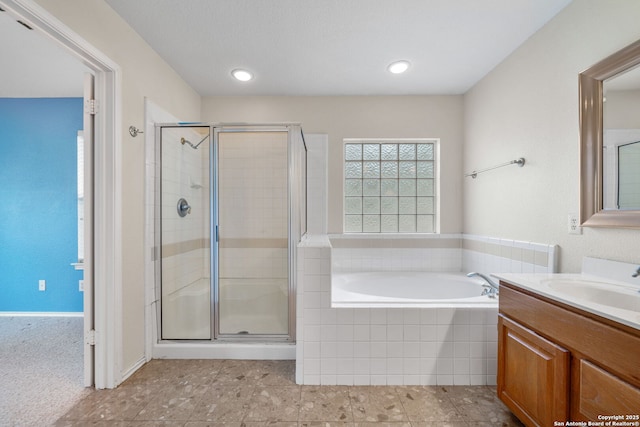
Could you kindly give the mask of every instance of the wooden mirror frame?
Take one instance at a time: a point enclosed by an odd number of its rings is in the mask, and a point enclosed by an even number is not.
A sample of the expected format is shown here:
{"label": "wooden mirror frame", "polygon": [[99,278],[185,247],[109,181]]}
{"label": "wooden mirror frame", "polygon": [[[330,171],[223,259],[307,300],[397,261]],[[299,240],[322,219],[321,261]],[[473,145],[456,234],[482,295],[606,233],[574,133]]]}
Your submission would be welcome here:
{"label": "wooden mirror frame", "polygon": [[603,210],[603,81],[615,76],[640,65],[640,39],[630,45],[602,60],[583,72],[579,74],[580,152],[580,222],[583,227],[640,228],[640,210]]}

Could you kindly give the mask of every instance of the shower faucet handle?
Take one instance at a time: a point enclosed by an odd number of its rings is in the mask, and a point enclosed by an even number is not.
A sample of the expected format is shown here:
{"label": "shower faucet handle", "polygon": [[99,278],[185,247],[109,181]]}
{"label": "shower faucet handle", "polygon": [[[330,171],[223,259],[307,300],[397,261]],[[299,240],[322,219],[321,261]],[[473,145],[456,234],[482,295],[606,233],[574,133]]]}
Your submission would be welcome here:
{"label": "shower faucet handle", "polygon": [[177,211],[179,216],[181,217],[185,217],[186,215],[191,213],[191,207],[188,203],[184,198],[180,198],[178,202],[177,207]]}

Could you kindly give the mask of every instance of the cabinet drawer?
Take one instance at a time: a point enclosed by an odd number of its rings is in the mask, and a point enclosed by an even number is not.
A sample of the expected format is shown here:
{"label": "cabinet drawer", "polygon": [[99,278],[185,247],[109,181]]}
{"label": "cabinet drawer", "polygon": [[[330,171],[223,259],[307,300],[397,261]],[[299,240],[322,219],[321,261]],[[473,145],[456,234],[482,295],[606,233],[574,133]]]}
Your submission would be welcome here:
{"label": "cabinet drawer", "polygon": [[574,402],[572,406],[572,419],[577,420],[587,420],[598,421],[598,416],[607,415],[633,415],[638,416],[640,412],[640,389],[635,387],[584,359],[574,361],[574,382],[577,389],[574,393]]}

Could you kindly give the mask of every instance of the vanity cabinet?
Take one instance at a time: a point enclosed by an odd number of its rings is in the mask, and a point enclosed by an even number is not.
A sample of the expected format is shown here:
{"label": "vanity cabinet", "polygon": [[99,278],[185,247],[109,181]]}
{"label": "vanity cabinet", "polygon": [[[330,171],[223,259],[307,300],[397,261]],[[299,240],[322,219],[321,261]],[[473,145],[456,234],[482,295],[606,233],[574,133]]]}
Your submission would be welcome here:
{"label": "vanity cabinet", "polygon": [[498,372],[498,392],[500,397],[518,418],[528,425],[537,426],[551,426],[555,420],[564,420],[568,418],[568,409],[570,352],[517,323],[501,315],[498,320],[499,335]]}
{"label": "vanity cabinet", "polygon": [[563,423],[567,421],[603,421],[602,416],[627,416],[626,421],[639,421],[640,405],[640,331],[522,289],[505,281],[501,281],[498,327],[498,370],[497,387],[499,397],[523,423],[529,426],[553,426],[555,422]]}

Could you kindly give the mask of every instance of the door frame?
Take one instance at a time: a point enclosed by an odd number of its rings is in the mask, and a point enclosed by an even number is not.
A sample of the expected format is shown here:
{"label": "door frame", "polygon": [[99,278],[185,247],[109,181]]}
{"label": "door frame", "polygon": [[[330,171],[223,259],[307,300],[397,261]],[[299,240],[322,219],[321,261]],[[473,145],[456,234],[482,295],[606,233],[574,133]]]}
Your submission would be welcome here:
{"label": "door frame", "polygon": [[[121,71],[118,65],[59,20],[32,0],[0,0],[2,7],[44,34],[66,49],[86,66],[95,75],[95,96],[99,112],[95,115],[94,212],[94,230],[93,241],[95,344],[94,370],[95,388],[115,388],[122,380],[122,265],[121,208],[122,202],[121,185]],[[87,249],[87,257],[92,252]]]}

